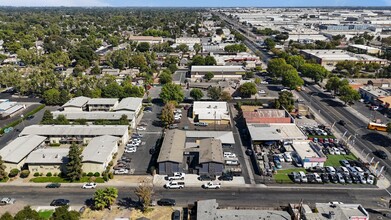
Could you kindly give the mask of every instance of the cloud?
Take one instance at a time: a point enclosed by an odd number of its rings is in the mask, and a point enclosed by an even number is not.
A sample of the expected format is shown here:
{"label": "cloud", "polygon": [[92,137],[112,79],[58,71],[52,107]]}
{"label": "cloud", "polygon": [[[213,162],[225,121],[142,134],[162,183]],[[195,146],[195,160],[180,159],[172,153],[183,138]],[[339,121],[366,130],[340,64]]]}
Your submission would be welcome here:
{"label": "cloud", "polygon": [[19,6],[17,7],[26,6],[28,7],[33,6],[46,6],[51,7],[58,6],[75,7],[100,6],[109,6],[111,5],[101,0],[1,0],[0,2],[0,6]]}

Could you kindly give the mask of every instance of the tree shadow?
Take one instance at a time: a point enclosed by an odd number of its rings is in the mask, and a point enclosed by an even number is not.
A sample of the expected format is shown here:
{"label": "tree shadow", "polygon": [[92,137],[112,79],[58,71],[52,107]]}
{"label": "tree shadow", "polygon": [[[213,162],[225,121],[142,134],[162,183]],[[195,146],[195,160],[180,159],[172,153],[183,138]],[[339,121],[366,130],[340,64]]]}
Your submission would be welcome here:
{"label": "tree shadow", "polygon": [[344,107],[346,106],[342,103],[331,99],[322,99],[321,101],[327,104],[332,107]]}
{"label": "tree shadow", "polygon": [[124,198],[120,198],[122,199],[118,200],[117,204],[120,206],[127,208],[141,208],[142,206],[141,202],[140,202],[137,200],[133,200],[132,198],[128,197]]}
{"label": "tree shadow", "polygon": [[91,208],[92,206],[93,208],[94,202],[93,198],[89,198],[85,200],[85,205]]}
{"label": "tree shadow", "polygon": [[368,141],[372,143],[373,144],[378,145],[384,147],[389,147],[389,143],[391,143],[391,138],[385,135],[374,132],[371,132],[361,136],[363,139]]}

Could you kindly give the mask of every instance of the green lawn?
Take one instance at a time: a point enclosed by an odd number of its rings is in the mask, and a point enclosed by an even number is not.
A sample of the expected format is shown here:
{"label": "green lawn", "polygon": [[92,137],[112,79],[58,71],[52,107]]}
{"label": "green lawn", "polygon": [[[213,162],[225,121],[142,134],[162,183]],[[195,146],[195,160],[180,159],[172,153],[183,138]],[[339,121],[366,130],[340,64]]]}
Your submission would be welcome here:
{"label": "green lawn", "polygon": [[274,175],[274,178],[277,183],[293,183],[293,181],[289,178],[288,174],[290,174],[292,172],[298,172],[302,171],[305,172],[305,169],[303,168],[295,168],[291,169],[277,170],[277,174]]}
{"label": "green lawn", "polygon": [[40,217],[46,219],[50,219],[50,218],[54,212],[54,210],[42,210],[44,211],[39,211],[38,213]]}
{"label": "green lawn", "polygon": [[[38,183],[69,183],[70,181],[57,176],[58,177],[39,177],[33,178],[29,181],[31,182]],[[90,177],[83,177],[78,181],[74,181],[74,183],[80,183],[89,182]],[[99,177],[96,177],[95,182],[98,183],[104,183],[104,182],[103,178]]]}
{"label": "green lawn", "polygon": [[327,159],[324,165],[327,166],[341,166],[340,162],[338,161],[343,160],[357,160],[357,157],[352,154],[348,154],[350,155],[327,155]]}

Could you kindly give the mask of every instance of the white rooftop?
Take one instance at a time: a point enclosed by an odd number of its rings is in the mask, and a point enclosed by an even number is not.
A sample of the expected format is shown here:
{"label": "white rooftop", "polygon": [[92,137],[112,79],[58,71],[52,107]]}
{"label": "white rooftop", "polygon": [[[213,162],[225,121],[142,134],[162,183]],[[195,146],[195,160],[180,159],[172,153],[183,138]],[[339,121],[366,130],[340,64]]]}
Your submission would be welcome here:
{"label": "white rooftop", "polygon": [[193,105],[193,112],[194,116],[197,115],[199,120],[228,120],[230,119],[229,115],[227,102],[203,102],[196,101]]}
{"label": "white rooftop", "polygon": [[313,56],[315,56],[323,60],[324,61],[330,60],[337,61],[343,61],[347,60],[352,61],[363,61],[367,60],[376,61],[381,61],[384,59],[380,59],[376,57],[365,54],[356,54],[343,50],[301,50],[304,52]]}
{"label": "white rooftop", "polygon": [[116,98],[92,98],[94,99],[90,99],[87,103],[87,105],[115,105],[118,101],[118,99]]}
{"label": "white rooftop", "polygon": [[69,148],[57,148],[49,147],[51,148],[39,149],[38,149],[30,153],[27,158],[25,163],[30,164],[60,164],[68,162],[68,160]]}
{"label": "white rooftop", "polygon": [[10,143],[0,150],[0,154],[5,162],[15,163],[19,163],[21,161],[36,148],[46,140],[46,137],[34,135],[29,135],[27,136],[19,137],[15,139]]}
{"label": "white rooftop", "polygon": [[354,45],[350,45],[348,46],[354,47],[365,50],[378,50],[380,49],[373,47],[364,45],[356,44],[352,44]]}
{"label": "white rooftop", "polygon": [[119,103],[114,109],[114,111],[125,110],[132,111],[136,111],[142,104],[142,98],[128,97],[123,99],[119,102]]}
{"label": "white rooftop", "polygon": [[235,142],[232,131],[186,131],[186,137],[189,138],[214,138],[219,140],[223,143],[221,144],[235,144]]}
{"label": "white rooftop", "polygon": [[248,123],[247,126],[251,137],[253,141],[271,141],[294,140],[302,140],[306,139],[306,137],[296,125],[291,123],[268,124],[254,124]]}
{"label": "white rooftop", "polygon": [[77,111],[73,112],[67,111],[56,111],[52,112],[54,118],[56,118],[60,115],[64,115],[66,118],[70,120],[85,119],[88,121],[93,120],[118,120],[123,116],[121,115],[126,115],[129,121],[130,121],[134,118],[134,114],[133,112],[125,111],[112,112],[94,111],[89,112],[83,111]]}
{"label": "white rooftop", "polygon": [[292,145],[295,150],[302,159],[309,158],[317,158],[320,156],[311,148],[310,143],[310,141],[306,140],[301,140],[303,141],[293,141]]}
{"label": "white rooftop", "polygon": [[104,163],[112,152],[115,147],[117,147],[119,138],[108,135],[103,135],[105,136],[96,137],[92,139],[89,143],[84,149],[82,153],[83,158],[83,162],[89,162]]}
{"label": "white rooftop", "polygon": [[207,71],[216,72],[244,72],[245,70],[243,66],[192,66],[191,68],[191,72],[209,72]]}
{"label": "white rooftop", "polygon": [[80,108],[84,106],[91,98],[86,97],[82,96],[78,96],[80,97],[76,97],[71,99],[66,103],[61,107],[80,107]]}
{"label": "white rooftop", "polygon": [[45,136],[98,136],[105,135],[122,136],[128,132],[128,126],[124,125],[32,125],[23,129],[19,136],[29,135],[33,134]]}

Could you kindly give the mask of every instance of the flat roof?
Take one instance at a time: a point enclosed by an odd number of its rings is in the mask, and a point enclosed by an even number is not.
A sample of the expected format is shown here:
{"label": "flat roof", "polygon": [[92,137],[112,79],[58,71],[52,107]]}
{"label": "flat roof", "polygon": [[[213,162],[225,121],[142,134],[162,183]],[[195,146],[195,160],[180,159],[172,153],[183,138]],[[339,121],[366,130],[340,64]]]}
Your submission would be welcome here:
{"label": "flat roof", "polygon": [[334,218],[340,220],[348,220],[352,218],[350,217],[369,217],[369,215],[367,211],[359,204],[336,204],[332,205],[328,203],[315,203],[315,207],[317,208],[319,216],[323,217],[319,219],[327,219],[329,218],[322,216],[325,214],[329,215],[330,211],[331,211],[335,214]]}
{"label": "flat roof", "polygon": [[84,106],[91,98],[86,97],[82,96],[78,96],[80,97],[76,97],[71,99],[62,106],[63,107],[80,107],[80,108]]}
{"label": "flat roof", "polygon": [[88,112],[86,111],[77,111],[73,112],[65,111],[56,111],[52,112],[54,118],[56,118],[60,115],[64,115],[68,120],[86,119],[87,121],[92,120],[118,120],[123,116],[121,115],[126,115],[129,121],[133,120],[134,116],[134,112],[124,111],[111,112],[95,111]]}
{"label": "flat roof", "polygon": [[18,163],[21,161],[36,148],[43,143],[46,139],[46,137],[35,135],[26,135],[28,136],[19,137],[15,139],[0,150],[0,154],[5,162],[14,163]]}
{"label": "flat roof", "polygon": [[93,138],[84,149],[82,153],[83,158],[83,162],[105,163],[107,159],[111,154],[112,153],[114,148],[118,146],[118,142],[119,138],[117,137],[112,136],[108,135],[103,135],[105,136],[101,136]]}
{"label": "flat roof", "polygon": [[8,101],[0,103],[0,111],[5,111],[18,104],[16,103],[18,102],[13,102]]}
{"label": "flat roof", "polygon": [[69,148],[58,148],[48,147],[50,148],[38,149],[30,153],[27,158],[25,163],[30,164],[58,164],[67,163],[68,161]]}
{"label": "flat roof", "polygon": [[119,136],[121,137],[128,132],[128,125],[32,125],[23,129],[19,136],[31,135],[32,134],[46,136],[95,136],[108,135]]}
{"label": "flat roof", "polygon": [[215,72],[245,72],[245,70],[243,66],[192,66],[191,68],[191,72],[210,72],[208,71]]}
{"label": "flat roof", "polygon": [[370,60],[373,61],[386,61],[386,60],[365,54],[356,54],[343,50],[302,50],[303,52],[319,58],[323,60],[324,61],[330,60],[334,61],[340,61],[338,60],[345,61],[343,60],[360,61]]}
{"label": "flat roof", "polygon": [[288,123],[270,124],[254,124],[248,123],[247,126],[250,134],[253,141],[274,141],[302,139],[306,139],[306,137],[301,131],[295,124]]}
{"label": "flat roof", "polygon": [[115,111],[122,110],[136,111],[142,104],[143,99],[142,98],[128,97],[123,99],[119,102],[119,103],[114,109]]}
{"label": "flat roof", "polygon": [[8,109],[3,112],[1,112],[1,113],[6,115],[11,114],[18,111],[23,108],[24,108],[24,105],[16,104],[18,105],[15,105]]}
{"label": "flat roof", "polygon": [[301,141],[294,141],[292,142],[292,146],[298,154],[302,159],[307,158],[318,158],[319,156],[311,147],[310,145],[310,141],[308,140],[303,140]]}
{"label": "flat roof", "polygon": [[351,44],[353,45],[349,45],[349,46],[365,50],[379,50],[381,49],[369,46],[357,44]]}
{"label": "flat roof", "polygon": [[198,115],[198,119],[201,120],[228,120],[230,119],[229,114],[227,102],[204,102],[198,101],[193,103],[193,113],[194,115]]}
{"label": "flat roof", "polygon": [[223,143],[221,144],[235,144],[235,142],[232,131],[186,131],[185,136],[186,134],[186,138],[214,138],[219,140]]}

